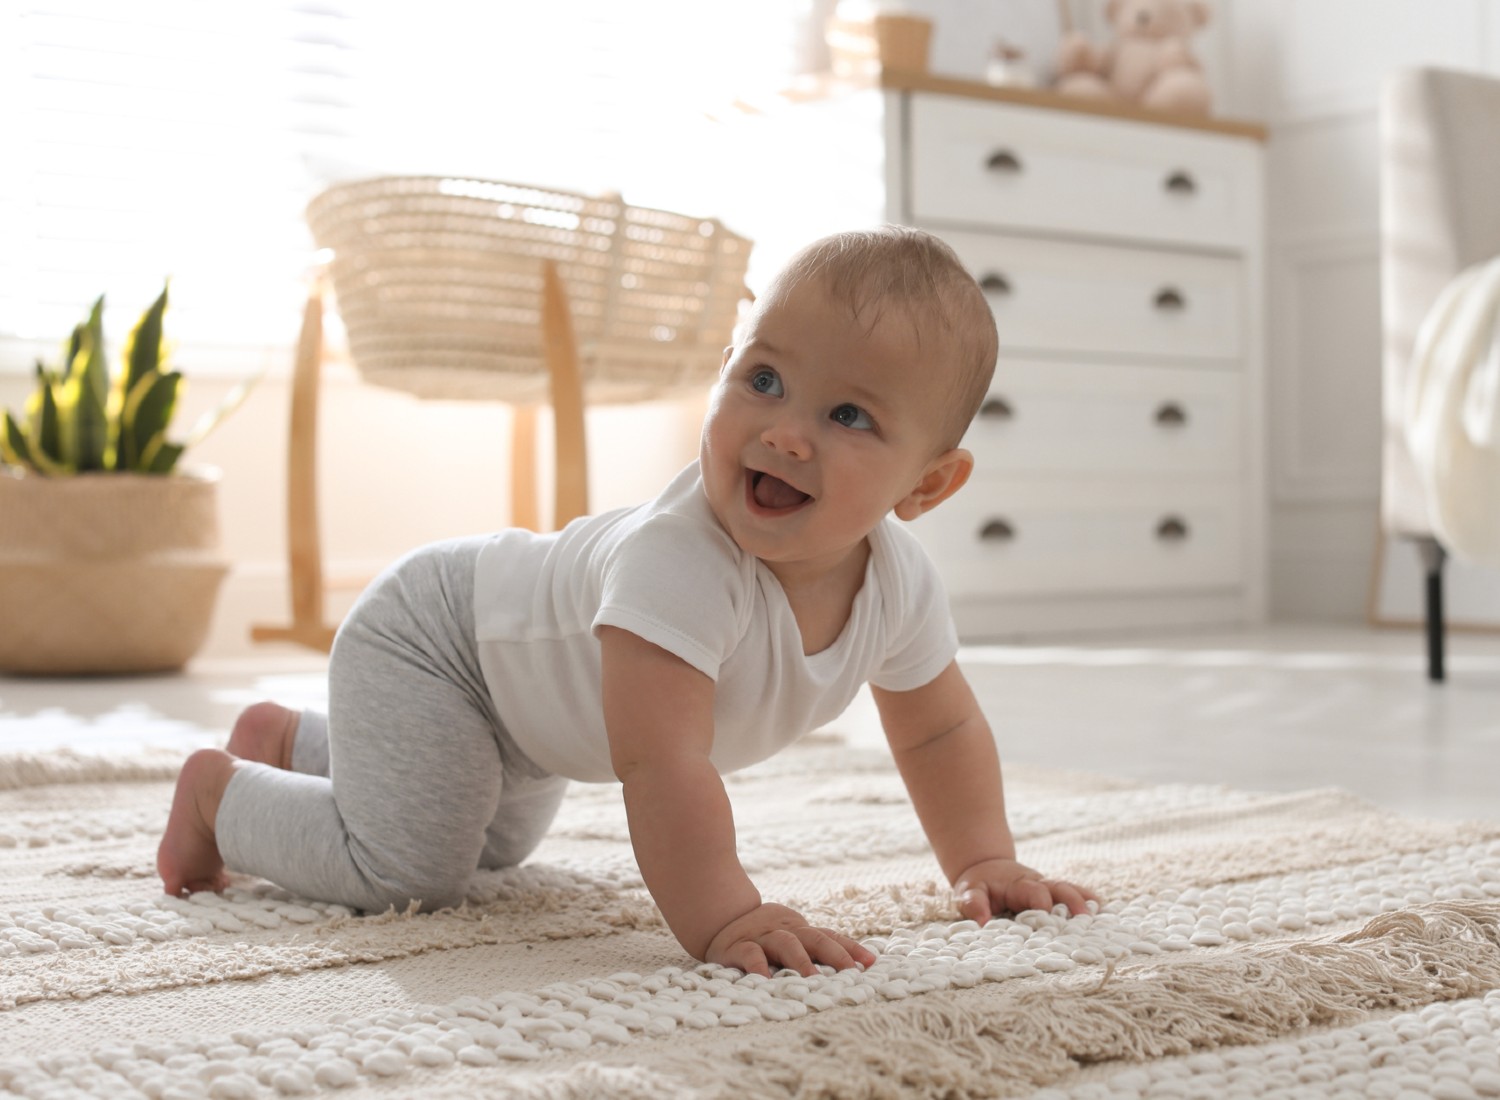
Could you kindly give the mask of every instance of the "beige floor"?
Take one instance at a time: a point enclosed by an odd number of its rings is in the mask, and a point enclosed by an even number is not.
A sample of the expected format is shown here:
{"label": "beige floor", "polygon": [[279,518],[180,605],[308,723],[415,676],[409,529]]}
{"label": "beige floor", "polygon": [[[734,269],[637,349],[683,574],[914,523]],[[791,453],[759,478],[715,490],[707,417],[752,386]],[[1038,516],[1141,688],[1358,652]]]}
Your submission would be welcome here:
{"label": "beige floor", "polygon": [[[1500,636],[1456,635],[1450,641],[1450,682],[1434,688],[1423,679],[1419,637],[1413,632],[1283,626],[1243,632],[1032,646],[970,648],[960,655],[1009,761],[1096,771],[1154,781],[1210,782],[1270,791],[1339,785],[1386,806],[1418,815],[1452,817],[1500,817]],[[0,680],[0,755],[66,746],[87,752],[126,752],[153,744],[219,744],[240,707],[267,696],[294,705],[317,704],[322,696],[321,661],[295,655],[247,662],[202,662],[177,677],[107,680]],[[870,703],[862,698],[836,726],[862,742],[880,738]]]}

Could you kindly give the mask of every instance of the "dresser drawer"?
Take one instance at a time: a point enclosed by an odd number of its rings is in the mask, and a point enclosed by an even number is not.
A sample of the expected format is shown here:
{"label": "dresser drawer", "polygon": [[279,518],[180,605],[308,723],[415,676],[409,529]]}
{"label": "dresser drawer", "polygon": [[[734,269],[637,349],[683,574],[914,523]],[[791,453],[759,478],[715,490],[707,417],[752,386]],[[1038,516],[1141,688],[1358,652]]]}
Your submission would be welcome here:
{"label": "dresser drawer", "polygon": [[946,238],[986,291],[998,327],[1001,348],[1007,351],[1037,350],[1174,357],[1235,359],[1243,353],[1243,265],[1236,259],[1118,246],[1043,240],[999,234],[947,233]]}
{"label": "dresser drawer", "polygon": [[974,453],[979,474],[1086,474],[1114,478],[1148,475],[1236,475],[1244,468],[1243,375],[1237,370],[1152,367],[1001,358],[988,396],[963,442]]}
{"label": "dresser drawer", "polygon": [[1250,241],[1261,221],[1253,151],[1237,139],[1140,123],[915,93],[910,97],[910,206],[915,220],[948,226],[988,226],[1142,239],[1238,249]]}
{"label": "dresser drawer", "polygon": [[1239,587],[1243,582],[1243,522],[1236,482],[1207,479],[1190,484],[1022,481],[976,476],[959,494],[913,523],[912,529],[936,563],[951,596],[1078,595]]}

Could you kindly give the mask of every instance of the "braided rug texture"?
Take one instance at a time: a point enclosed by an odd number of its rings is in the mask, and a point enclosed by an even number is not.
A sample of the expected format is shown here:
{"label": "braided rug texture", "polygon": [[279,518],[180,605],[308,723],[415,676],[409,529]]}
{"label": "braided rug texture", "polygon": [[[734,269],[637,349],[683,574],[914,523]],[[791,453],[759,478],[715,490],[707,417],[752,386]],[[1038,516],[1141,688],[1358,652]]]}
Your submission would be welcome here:
{"label": "braided rug texture", "polygon": [[764,894],[864,940],[881,956],[870,971],[762,978],[692,962],[667,932],[635,869],[616,787],[574,786],[544,847],[522,868],[478,875],[464,907],[433,914],[358,914],[241,877],[224,896],[164,897],[153,864],[178,759],[171,752],[109,760],[68,754],[0,758],[0,1094],[33,1097],[669,1097],[1096,1097],[1500,1096],[1500,822],[1459,824],[1399,819],[1336,789],[1262,795],[1216,786],[1143,786],[1096,777],[1012,769],[1007,778],[1012,821],[1025,861],[1095,887],[1105,903],[1089,917],[1030,911],[981,926],[957,918],[899,781],[885,755],[814,737],[764,765],[729,777],[743,861]]}

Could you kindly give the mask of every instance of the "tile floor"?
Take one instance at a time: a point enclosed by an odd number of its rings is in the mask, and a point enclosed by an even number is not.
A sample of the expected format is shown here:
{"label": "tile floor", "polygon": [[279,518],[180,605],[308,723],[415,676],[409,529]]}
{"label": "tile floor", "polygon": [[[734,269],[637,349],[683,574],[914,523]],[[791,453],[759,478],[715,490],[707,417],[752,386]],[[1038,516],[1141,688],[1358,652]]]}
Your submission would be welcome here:
{"label": "tile floor", "polygon": [[[1403,813],[1450,818],[1500,816],[1500,636],[1456,635],[1450,640],[1449,683],[1436,688],[1424,681],[1420,636],[1408,631],[1376,632],[1360,628],[1276,626],[1248,631],[1080,643],[968,648],[960,657],[998,735],[1004,760],[1164,781],[1209,782],[1270,791],[1338,785]],[[66,746],[85,752],[127,753],[144,746],[220,744],[236,713],[249,702],[270,697],[292,705],[318,705],[323,695],[321,659],[295,654],[244,661],[200,661],[184,675],[154,678],[59,680],[0,678],[0,755]],[[835,726],[860,743],[879,743],[872,703],[861,697]]]}

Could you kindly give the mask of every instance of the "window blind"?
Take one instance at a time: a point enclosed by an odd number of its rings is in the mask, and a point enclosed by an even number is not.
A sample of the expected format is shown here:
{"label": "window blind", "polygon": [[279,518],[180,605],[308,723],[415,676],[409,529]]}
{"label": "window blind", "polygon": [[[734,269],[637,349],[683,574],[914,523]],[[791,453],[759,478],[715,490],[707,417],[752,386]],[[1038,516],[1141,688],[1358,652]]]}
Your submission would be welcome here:
{"label": "window blind", "polygon": [[1,184],[0,333],[23,339],[61,340],[97,294],[107,292],[107,331],[119,339],[169,275],[173,280],[171,332],[182,341],[213,345],[249,345],[281,338],[296,313],[297,281],[309,245],[300,214],[306,199],[305,154],[346,143],[352,105],[350,15],[336,4],[261,3],[232,5],[203,0],[64,0],[9,5],[5,10],[7,116]]}

